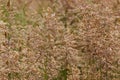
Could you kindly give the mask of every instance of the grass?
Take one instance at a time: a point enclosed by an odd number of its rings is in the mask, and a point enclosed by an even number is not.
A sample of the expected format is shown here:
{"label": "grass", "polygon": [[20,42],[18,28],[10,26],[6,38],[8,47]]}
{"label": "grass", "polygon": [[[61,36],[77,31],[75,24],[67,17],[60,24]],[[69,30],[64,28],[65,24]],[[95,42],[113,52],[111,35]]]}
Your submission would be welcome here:
{"label": "grass", "polygon": [[[17,1],[5,0],[0,0],[0,80],[119,80],[120,78],[120,59],[119,61],[120,55],[120,31],[119,27],[120,25],[119,4],[119,0],[113,0],[115,1],[110,0],[109,2],[103,0],[99,1],[95,0],[70,0],[68,3],[68,0],[47,0],[40,1],[34,0],[31,2],[27,1],[19,0],[19,5]],[[30,7],[33,6],[33,8]]]}

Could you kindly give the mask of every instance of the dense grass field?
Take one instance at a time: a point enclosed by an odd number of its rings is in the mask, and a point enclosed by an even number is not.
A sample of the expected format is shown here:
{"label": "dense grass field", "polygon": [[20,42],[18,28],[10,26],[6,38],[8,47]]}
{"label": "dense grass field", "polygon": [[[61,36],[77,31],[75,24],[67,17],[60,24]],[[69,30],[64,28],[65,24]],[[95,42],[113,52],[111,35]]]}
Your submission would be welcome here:
{"label": "dense grass field", "polygon": [[120,80],[120,0],[0,0],[0,80]]}

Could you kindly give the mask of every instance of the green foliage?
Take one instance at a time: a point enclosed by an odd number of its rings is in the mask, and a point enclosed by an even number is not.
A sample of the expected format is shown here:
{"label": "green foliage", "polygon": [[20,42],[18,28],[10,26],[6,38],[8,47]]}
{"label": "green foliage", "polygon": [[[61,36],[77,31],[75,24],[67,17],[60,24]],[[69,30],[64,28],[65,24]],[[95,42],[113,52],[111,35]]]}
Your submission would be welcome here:
{"label": "green foliage", "polygon": [[18,23],[24,26],[27,25],[27,22],[25,14],[22,10],[21,12],[15,14],[15,18],[16,22],[20,22]]}
{"label": "green foliage", "polygon": [[69,74],[69,69],[62,67],[59,71],[58,75],[55,79],[54,77],[53,80],[67,80],[67,78]]}
{"label": "green foliage", "polygon": [[8,80],[12,80],[16,79],[21,80],[21,75],[17,72],[12,72],[8,73]]}

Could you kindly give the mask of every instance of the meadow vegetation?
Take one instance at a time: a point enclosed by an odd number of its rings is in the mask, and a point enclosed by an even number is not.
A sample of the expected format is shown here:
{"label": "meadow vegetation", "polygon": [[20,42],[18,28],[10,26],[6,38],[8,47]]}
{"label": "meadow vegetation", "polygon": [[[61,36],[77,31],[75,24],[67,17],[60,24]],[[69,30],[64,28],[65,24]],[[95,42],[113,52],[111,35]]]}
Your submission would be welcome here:
{"label": "meadow vegetation", "polygon": [[119,80],[120,78],[120,0],[0,0],[0,80]]}

